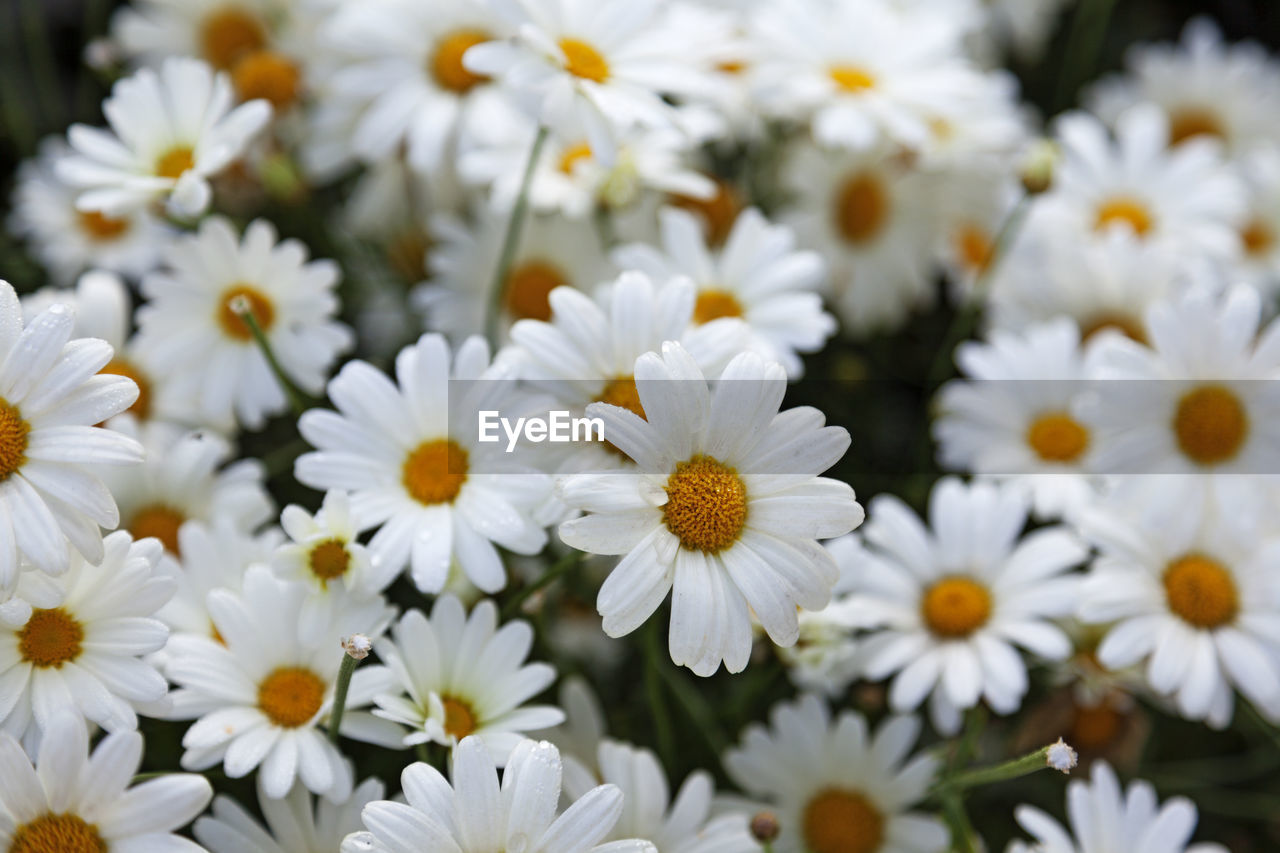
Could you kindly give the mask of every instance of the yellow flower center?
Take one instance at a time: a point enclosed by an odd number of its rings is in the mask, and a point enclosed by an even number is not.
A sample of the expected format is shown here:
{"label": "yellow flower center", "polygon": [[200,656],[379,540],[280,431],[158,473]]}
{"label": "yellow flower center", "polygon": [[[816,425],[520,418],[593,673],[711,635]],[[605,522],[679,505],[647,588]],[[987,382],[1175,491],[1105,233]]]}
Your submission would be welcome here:
{"label": "yellow flower center", "polygon": [[1095,335],[1104,330],[1111,329],[1118,331],[1136,342],[1143,343],[1147,340],[1145,330],[1140,320],[1132,316],[1114,312],[1102,312],[1085,321],[1081,322],[1081,332],[1082,340],[1087,341]]}
{"label": "yellow flower center", "polygon": [[0,397],[0,482],[4,482],[25,463],[25,451],[28,445],[28,435],[31,427],[21,416],[19,409]]}
{"label": "yellow flower center", "polygon": [[1192,553],[1183,556],[1170,563],[1163,576],[1167,602],[1171,611],[1188,623],[1198,628],[1213,629],[1232,622],[1239,611],[1239,594],[1232,575],[1221,563],[1204,555]]}
{"label": "yellow flower center", "polygon": [[830,68],[828,73],[830,77],[842,91],[853,93],[862,92],[872,89],[876,84],[876,78],[872,73],[863,67],[847,65],[838,65]]}
{"label": "yellow flower center", "polygon": [[216,10],[204,18],[200,26],[199,39],[202,55],[211,65],[220,70],[230,70],[243,55],[262,49],[267,43],[268,34],[262,21],[252,12],[237,6],[229,5]]}
{"label": "yellow flower center", "polygon": [[82,211],[77,214],[79,227],[90,239],[100,242],[115,240],[129,231],[132,222],[127,218],[115,218],[109,217],[97,211]]}
{"label": "yellow flower center", "polygon": [[975,273],[982,273],[989,265],[994,253],[994,244],[988,231],[974,223],[964,223],[956,231],[953,239],[957,256],[965,268]]}
{"label": "yellow flower center", "polygon": [[487,76],[475,73],[467,69],[463,63],[463,57],[471,47],[491,40],[491,35],[484,31],[473,29],[463,29],[452,32],[440,40],[430,60],[430,71],[437,85],[444,89],[461,95],[466,93],[475,86],[488,80]]}
{"label": "yellow flower center", "polygon": [[710,198],[698,198],[680,194],[670,195],[669,200],[672,205],[688,211],[701,218],[706,226],[707,240],[710,245],[719,246],[725,242],[743,205],[742,200],[737,190],[729,182],[713,177],[716,187],[716,193]]}
{"label": "yellow flower center", "polygon": [[327,687],[324,681],[312,671],[304,667],[282,667],[271,672],[258,687],[258,706],[274,724],[288,728],[296,728],[309,722],[321,708]]}
{"label": "yellow flower center", "polygon": [[1184,395],[1177,405],[1173,426],[1179,448],[1188,458],[1201,465],[1214,465],[1234,458],[1245,442],[1249,429],[1247,414],[1237,396],[1226,388],[1211,385],[1197,388]]}
{"label": "yellow flower center", "polygon": [[322,542],[314,546],[309,553],[309,567],[313,574],[327,585],[328,581],[342,576],[347,571],[350,561],[350,556],[345,543],[341,539],[333,538]]}
{"label": "yellow flower center", "polygon": [[1029,426],[1027,434],[1027,442],[1041,459],[1048,462],[1068,463],[1077,460],[1088,446],[1089,434],[1086,428],[1068,414],[1061,412],[1050,412],[1040,416]]}
{"label": "yellow flower center", "polygon": [[445,712],[444,730],[449,735],[460,740],[474,732],[477,727],[477,721],[473,710],[467,702],[450,696],[441,696]]}
{"label": "yellow flower center", "polygon": [[1262,220],[1254,218],[1241,230],[1241,240],[1246,253],[1255,258],[1268,254],[1274,246],[1276,241],[1276,234],[1269,224]]}
{"label": "yellow flower center", "polygon": [[627,409],[641,418],[646,420],[646,415],[638,393],[638,389],[633,376],[622,376],[610,380],[596,401]]}
{"label": "yellow flower center", "polygon": [[559,171],[571,176],[579,162],[590,159],[593,155],[589,144],[582,142],[564,148],[558,164]]}
{"label": "yellow flower center", "polygon": [[871,173],[859,173],[845,180],[835,196],[834,220],[840,234],[848,243],[861,244],[871,241],[881,232],[888,220],[890,211],[890,196],[882,180]]}
{"label": "yellow flower center", "polygon": [[75,814],[65,813],[61,814],[45,814],[17,828],[8,847],[8,853],[107,853],[108,845],[100,836],[95,825],[89,824]]}
{"label": "yellow flower center", "polygon": [[179,145],[169,149],[156,160],[155,171],[157,176],[175,180],[194,166],[194,152],[190,146]]}
{"label": "yellow flower center", "polygon": [[1105,701],[1095,706],[1077,706],[1074,711],[1068,735],[1070,743],[1079,749],[1095,751],[1102,749],[1113,742],[1122,729],[1125,720],[1125,716]]}
{"label": "yellow flower center", "polygon": [[741,305],[734,294],[722,290],[710,289],[699,292],[694,306],[693,319],[696,324],[704,324],[720,318],[733,317],[742,317],[744,312]]}
{"label": "yellow flower center", "polygon": [[281,110],[295,103],[299,96],[301,77],[300,69],[293,61],[278,53],[268,50],[259,50],[246,56],[237,62],[232,73],[232,79],[237,92],[242,100],[266,99],[277,110]]}
{"label": "yellow flower center", "polygon": [[153,537],[159,540],[169,552],[175,556],[181,556],[178,533],[182,525],[187,519],[183,513],[164,504],[156,503],[144,507],[135,513],[127,528],[135,539]]}
{"label": "yellow flower center", "polygon": [[966,576],[953,576],[943,578],[929,587],[922,600],[921,609],[923,620],[931,632],[938,636],[946,638],[960,638],[967,637],[986,623],[991,615],[992,604],[989,592],[983,585]]}
{"label": "yellow flower center", "polygon": [[149,378],[131,362],[125,359],[117,357],[112,359],[108,364],[101,369],[100,373],[122,376],[131,379],[137,385],[139,392],[136,400],[127,411],[144,420],[149,416],[151,401],[151,384]]}
{"label": "yellow flower center", "polygon": [[1154,217],[1144,203],[1131,197],[1114,197],[1100,204],[1096,212],[1095,229],[1101,231],[1121,222],[1127,224],[1137,236],[1145,236],[1151,229],[1154,223]]}
{"label": "yellow flower center", "polygon": [[603,83],[609,78],[610,68],[606,59],[591,45],[579,39],[567,37],[559,40],[558,44],[565,57],[565,69],[572,75],[598,83]]}
{"label": "yellow flower center", "polygon": [[716,553],[732,545],[738,538],[744,526],[747,513],[747,495],[745,486],[734,469],[709,456],[699,454],[686,461],[679,463],[669,477],[665,488],[668,499],[663,508],[664,523],[686,549]]}
{"label": "yellow flower center", "polygon": [[83,626],[64,609],[60,607],[52,609],[35,609],[25,626],[17,632],[19,654],[23,660],[41,668],[60,668],[64,663],[75,660],[81,654],[84,635]]}
{"label": "yellow flower center", "polygon": [[219,326],[228,337],[243,342],[251,341],[253,337],[250,327],[241,313],[245,305],[260,330],[265,333],[273,326],[275,311],[272,301],[258,289],[247,284],[241,283],[230,286],[219,299],[217,318]]}
{"label": "yellow flower center", "polygon": [[861,792],[832,788],[820,791],[805,807],[802,822],[805,845],[811,853],[872,853],[879,850],[884,840],[885,823],[883,814]]}
{"label": "yellow flower center", "polygon": [[468,452],[452,440],[438,439],[421,443],[408,455],[402,469],[402,481],[410,496],[424,505],[429,505],[452,502],[458,495],[467,478],[468,464]]}
{"label": "yellow flower center", "polygon": [[547,321],[551,320],[552,310],[549,301],[549,293],[557,287],[569,284],[568,280],[557,266],[540,259],[532,259],[514,267],[507,276],[505,302],[508,313],[514,318]]}
{"label": "yellow flower center", "polygon": [[1226,138],[1223,126],[1215,112],[1207,108],[1195,107],[1186,107],[1173,113],[1170,118],[1169,143],[1171,147],[1191,138],[1199,136],[1210,136],[1220,138]]}

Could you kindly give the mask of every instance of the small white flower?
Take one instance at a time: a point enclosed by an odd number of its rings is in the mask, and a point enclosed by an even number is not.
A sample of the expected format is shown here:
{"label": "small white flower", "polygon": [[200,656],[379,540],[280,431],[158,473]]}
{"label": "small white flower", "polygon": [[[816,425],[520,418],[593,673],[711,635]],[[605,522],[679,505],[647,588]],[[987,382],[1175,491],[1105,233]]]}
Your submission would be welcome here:
{"label": "small white flower", "polygon": [[345,801],[337,804],[326,798],[313,798],[304,785],[296,784],[283,799],[266,795],[259,775],[256,796],[266,825],[262,825],[241,805],[226,795],[220,795],[214,800],[210,815],[199,818],[194,824],[193,832],[200,844],[211,853],[334,853],[347,835],[361,828],[360,813],[364,806],[385,796],[385,786],[379,779],[371,778],[360,784]]}

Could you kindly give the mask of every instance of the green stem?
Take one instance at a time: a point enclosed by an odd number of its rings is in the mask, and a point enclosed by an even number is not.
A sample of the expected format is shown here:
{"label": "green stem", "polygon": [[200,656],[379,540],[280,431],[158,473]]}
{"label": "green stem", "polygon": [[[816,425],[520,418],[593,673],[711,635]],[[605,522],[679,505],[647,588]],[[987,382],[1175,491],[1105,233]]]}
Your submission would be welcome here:
{"label": "green stem", "polygon": [[530,185],[543,147],[550,131],[546,126],[540,126],[531,148],[523,173],[519,190],[508,221],[498,261],[490,287],[490,300],[486,322],[486,335],[496,350],[499,343],[500,320],[505,294],[506,280],[517,250],[526,215]]}
{"label": "green stem", "polygon": [[1049,768],[1048,757],[1051,746],[1047,746],[1016,759],[997,765],[975,769],[955,774],[939,782],[934,788],[934,792],[944,799],[948,795],[972,788],[1016,779]]}
{"label": "green stem", "polygon": [[951,832],[952,838],[952,850],[956,853],[975,853],[974,832],[971,822],[964,807],[962,797],[956,792],[950,792],[941,798],[943,816]]}
{"label": "green stem", "polygon": [[250,306],[246,303],[242,305],[231,305],[232,309],[245,323],[287,399],[295,417],[300,417],[309,407],[310,401],[290,380],[279,363],[270,344],[257,321]]}
{"label": "green stem", "polygon": [[660,620],[651,616],[646,632],[646,640],[644,648],[646,660],[644,679],[647,697],[654,723],[659,754],[665,767],[674,766],[676,753],[673,733],[669,711],[663,702],[660,678],[660,670],[666,653],[662,646],[662,636]]}
{"label": "green stem", "polygon": [[1058,77],[1059,83],[1055,99],[1055,112],[1065,109],[1071,102],[1076,91],[1083,82],[1092,76],[1095,70],[1116,0],[1082,0],[1077,7],[1067,39],[1062,70]]}
{"label": "green stem", "polygon": [[344,652],[335,688],[333,708],[330,717],[328,734],[330,742],[336,745],[338,741],[340,728],[345,709],[350,682],[358,662],[356,658]]}
{"label": "green stem", "polygon": [[596,230],[603,250],[607,253],[617,241],[616,229],[613,224],[612,214],[605,204],[601,203],[596,206],[593,217]]}
{"label": "green stem", "polygon": [[505,620],[514,617],[523,603],[536,593],[550,585],[574,569],[578,564],[582,556],[582,552],[573,550],[561,557],[554,563],[537,579],[524,587],[503,605],[501,612],[501,619]]}

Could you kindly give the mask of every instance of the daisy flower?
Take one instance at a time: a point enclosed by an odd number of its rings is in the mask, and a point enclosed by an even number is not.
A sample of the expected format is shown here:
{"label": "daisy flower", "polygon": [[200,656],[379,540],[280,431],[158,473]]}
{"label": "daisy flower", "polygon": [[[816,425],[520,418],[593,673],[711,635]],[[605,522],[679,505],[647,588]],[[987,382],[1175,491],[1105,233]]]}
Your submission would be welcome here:
{"label": "daisy flower", "polygon": [[192,218],[207,210],[213,193],[208,180],[233,162],[271,118],[271,106],[259,99],[234,108],[230,79],[196,59],[170,58],[157,71],[147,67],[117,82],[102,107],[111,131],[75,124],[67,133],[74,154],[58,161],[57,176],[80,191],[76,209],[116,218],[163,198],[173,213]]}
{"label": "daisy flower", "polygon": [[130,787],[130,783],[143,762],[143,737],[135,732],[117,732],[104,737],[90,755],[88,731],[73,713],[55,715],[34,763],[12,738],[0,731],[0,849],[14,853],[148,850],[157,853],[198,853],[202,848],[174,833],[203,811],[213,794],[209,782],[197,774],[173,773]]}
{"label": "daisy flower", "polygon": [[128,436],[94,426],[128,408],[138,398],[137,384],[124,376],[98,375],[111,359],[113,349],[104,341],[86,338],[71,340],[75,310],[64,304],[55,304],[23,325],[20,303],[12,286],[0,279],[0,600],[16,581],[19,561],[24,558],[41,570],[55,575],[67,571],[74,552],[95,563],[104,557],[100,528],[114,529],[120,520],[115,500],[94,471],[98,465],[129,465],[142,460],[142,447]]}
{"label": "daisy flower", "polygon": [[281,546],[271,558],[272,568],[280,579],[307,585],[308,593],[297,617],[303,637],[309,641],[319,640],[314,630],[333,623],[338,608],[352,595],[364,597],[381,593],[400,571],[394,564],[375,564],[367,549],[357,538],[359,532],[352,514],[349,494],[335,490],[326,493],[321,508],[314,516],[298,505],[288,505],[281,514],[280,522],[291,541]]}
{"label": "daisy flower", "polygon": [[1280,717],[1280,663],[1275,626],[1280,614],[1280,591],[1273,568],[1280,555],[1280,542],[1250,530],[1238,517],[1216,513],[1199,502],[1182,499],[1181,490],[1166,485],[1160,494],[1136,495],[1126,488],[1081,521],[1083,531],[1100,549],[1080,593],[1079,614],[1086,622],[1110,624],[1096,651],[1097,660],[1113,671],[1144,663],[1146,680],[1157,694],[1175,699],[1178,712],[1188,719],[1207,720],[1215,729],[1228,725],[1234,711],[1233,687],[1269,716]]}
{"label": "daisy flower", "polygon": [[783,166],[783,187],[794,196],[794,203],[785,210],[781,220],[801,236],[807,248],[817,250],[828,262],[833,304],[848,332],[861,335],[900,326],[914,308],[932,303],[934,296],[933,268],[929,248],[936,244],[940,212],[932,180],[886,150],[878,149],[857,152],[824,150],[802,143]]}
{"label": "daisy flower", "polygon": [[366,805],[361,816],[368,831],[349,835],[341,848],[344,853],[390,853],[407,850],[437,850],[452,853],[488,853],[493,850],[519,849],[527,853],[656,853],[656,848],[647,842],[632,840],[602,844],[623,811],[623,794],[615,785],[600,785],[576,800],[557,817],[561,788],[561,760],[558,750],[549,742],[522,741],[514,751],[499,783],[497,770],[486,746],[473,736],[458,743],[452,766],[453,786],[432,765],[413,763],[400,776],[406,802],[378,801]]}
{"label": "daisy flower", "polygon": [[787,668],[788,677],[799,690],[818,693],[834,698],[842,695],[862,673],[861,643],[855,636],[858,625],[856,603],[851,601],[850,593],[854,588],[853,557],[857,552],[857,533],[852,533],[823,543],[842,572],[833,590],[832,602],[820,611],[802,611],[799,615],[799,638],[793,647],[776,649],[778,657]]}
{"label": "daisy flower", "polygon": [[1055,135],[1062,148],[1062,159],[1055,170],[1053,190],[1038,199],[1027,228],[1042,229],[1074,241],[1115,230],[1126,230],[1180,259],[1201,255],[1227,261],[1236,259],[1241,251],[1240,229],[1246,212],[1247,196],[1244,185],[1222,158],[1220,147],[1211,141],[1197,140],[1169,149],[1170,128],[1168,118],[1156,107],[1142,103],[1116,118],[1114,138],[1100,121],[1087,113],[1072,113],[1057,119]]}
{"label": "daisy flower", "polygon": [[1249,188],[1249,212],[1241,232],[1241,240],[1244,250],[1241,266],[1247,280],[1254,284],[1265,296],[1272,297],[1280,287],[1280,151],[1273,147],[1252,151],[1240,158],[1239,166]]}
{"label": "daisy flower", "polygon": [[1107,473],[1173,474],[1208,474],[1213,476],[1184,481],[1194,494],[1217,501],[1223,513],[1236,518],[1255,517],[1263,510],[1258,498],[1272,486],[1272,478],[1256,476],[1280,472],[1280,460],[1270,426],[1280,417],[1280,401],[1272,381],[1280,372],[1280,323],[1261,327],[1261,300],[1255,289],[1239,284],[1218,296],[1205,287],[1196,287],[1177,300],[1157,303],[1148,310],[1146,324],[1151,333],[1149,346],[1115,335],[1099,341],[1093,357],[1096,382],[1081,403],[1080,416],[1097,441],[1097,470]]}
{"label": "daisy flower", "polygon": [[[427,258],[430,276],[410,297],[414,305],[426,315],[426,327],[445,334],[458,346],[470,335],[482,333],[493,301],[491,288],[500,259],[508,215],[495,208],[485,208],[474,225],[446,215],[432,220],[432,233],[438,241]],[[588,220],[571,220],[557,214],[530,215],[502,287],[503,295],[498,306],[500,327],[505,334],[511,323],[524,319],[548,320],[551,312],[548,296],[556,287],[567,286],[589,292],[614,273]]]}
{"label": "daisy flower", "polygon": [[556,669],[545,663],[525,663],[532,645],[533,631],[526,621],[514,621],[497,628],[497,608],[489,598],[481,601],[468,617],[457,597],[447,594],[436,599],[429,620],[420,610],[409,610],[392,629],[392,639],[377,640],[374,649],[395,678],[395,690],[376,696],[376,715],[410,727],[404,738],[405,746],[431,742],[453,747],[469,736],[486,746],[494,763],[501,767],[526,732],[549,728],[564,721],[564,713],[553,706],[524,704],[553,683]]}
{"label": "daisy flower", "polygon": [[360,784],[344,802],[336,804],[324,798],[313,798],[302,784],[296,784],[283,799],[266,796],[259,776],[258,787],[258,803],[266,825],[262,826],[246,809],[228,796],[221,795],[214,799],[210,816],[201,817],[194,823],[193,832],[200,844],[211,853],[335,853],[347,835],[361,829],[360,813],[364,806],[385,796],[385,787],[379,778],[370,778]]}
{"label": "daisy flower", "polygon": [[692,321],[698,325],[724,317],[741,317],[751,329],[750,347],[763,357],[783,364],[791,378],[798,377],[804,369],[798,354],[818,351],[835,331],[835,319],[823,311],[818,288],[825,283],[825,266],[816,252],[796,250],[794,233],[784,226],[771,224],[755,207],[744,211],[736,220],[721,251],[713,251],[706,243],[698,219],[688,211],[670,207],[661,210],[662,247],[639,243],[621,247],[613,252],[613,259],[620,268],[644,272],[659,282],[683,275],[694,282],[698,290]]}
{"label": "daisy flower", "polygon": [[856,594],[860,622],[873,632],[864,642],[865,676],[878,682],[896,673],[889,691],[889,705],[896,713],[914,710],[931,694],[930,717],[938,731],[954,734],[959,728],[961,712],[984,699],[997,714],[1015,713],[1028,689],[1027,667],[1014,645],[1041,657],[1060,661],[1072,652],[1068,635],[1050,620],[1074,612],[1078,580],[1069,570],[1084,561],[1088,551],[1074,534],[1062,526],[1045,527],[1020,537],[1028,515],[1028,501],[1022,489],[989,483],[963,484],[955,478],[943,478],[930,497],[928,529],[902,501],[888,494],[872,500],[869,521],[863,533],[867,546],[854,556]]}
{"label": "daisy flower", "polygon": [[559,526],[563,542],[587,552],[623,556],[601,587],[597,601],[606,634],[625,636],[645,622],[672,591],[669,647],[672,660],[706,677],[724,662],[728,672],[740,672],[746,665],[752,644],[748,604],[775,644],[790,646],[798,637],[797,607],[814,610],[826,607],[838,574],[833,559],[815,540],[844,535],[861,523],[864,514],[848,484],[817,476],[842,457],[850,441],[844,428],[824,426],[823,413],[807,406],[778,413],[786,387],[784,369],[749,352],[733,358],[712,392],[694,359],[679,343],[666,342],[660,355],[649,352],[635,361],[635,384],[644,419],[629,409],[604,403],[590,405],[588,415],[602,418],[609,441],[637,463],[638,472],[597,472],[569,476],[558,488],[566,505],[589,513]]}
{"label": "daisy flower", "polygon": [[730,777],[744,790],[777,806],[781,833],[773,844],[777,853],[843,853],[847,851],[942,851],[947,844],[948,834],[940,818],[909,809],[925,798],[937,771],[937,760],[926,754],[909,757],[921,728],[916,716],[891,716],[872,733],[863,715],[846,709],[833,719],[825,702],[810,694],[794,701],[776,704],[770,714],[771,727],[753,724],[744,731],[740,745],[726,751],[724,762]]}
{"label": "daisy flower", "polygon": [[112,420],[112,429],[140,442],[146,455],[142,464],[125,469],[102,470],[101,474],[118,503],[122,528],[130,531],[135,538],[156,537],[170,556],[181,560],[190,555],[181,546],[180,530],[187,521],[218,522],[246,535],[253,532],[274,515],[274,504],[264,485],[265,470],[259,460],[241,459],[228,463],[235,454],[231,442],[208,430],[191,430],[161,421],[142,423],[129,416]]}
{"label": "daisy flower", "polygon": [[[507,415],[522,405],[522,398],[511,387],[511,370],[501,366],[490,367],[488,345],[478,337],[467,340],[453,355],[441,335],[425,335],[396,358],[396,383],[367,363],[356,360],[347,363],[327,388],[338,411],[310,410],[299,419],[299,430],[318,451],[303,454],[294,465],[298,481],[317,489],[343,489],[352,492],[352,510],[361,528],[379,527],[367,546],[373,559],[389,571],[410,566],[414,582],[422,592],[440,592],[455,562],[475,586],[490,594],[505,587],[506,573],[495,545],[522,554],[536,554],[546,544],[546,533],[530,516],[550,490],[546,475],[513,462],[500,443],[480,443],[476,427],[479,410],[502,410]],[[467,384],[455,386],[451,402],[450,381]]]}
{"label": "daisy flower", "polygon": [[77,192],[56,174],[57,164],[72,154],[62,139],[50,138],[42,141],[36,157],[21,164],[18,170],[8,225],[13,233],[25,239],[34,257],[60,282],[68,282],[87,267],[108,270],[131,276],[140,276],[153,267],[170,232],[146,210],[138,209],[112,217],[97,211],[81,211],[76,208]]}
{"label": "daisy flower", "polygon": [[[337,639],[357,632],[376,637],[391,619],[391,612],[380,599],[352,602],[322,633],[322,641],[307,644],[295,622],[281,615],[299,613],[306,588],[277,580],[266,566],[251,566],[246,573],[241,593],[217,588],[208,594],[208,606],[219,641],[207,636],[177,635],[171,638],[166,674],[180,689],[173,694],[172,719],[196,719],[183,736],[182,767],[200,771],[220,764],[229,778],[241,778],[258,767],[263,791],[268,797],[283,798],[299,779],[308,790],[340,803],[352,793],[352,767],[320,728],[328,723],[341,657]],[[360,709],[387,686],[382,669],[359,668],[352,678],[342,725],[342,734],[389,747],[398,743],[398,730]]]}
{"label": "daisy flower", "polygon": [[174,582],[155,570],[161,548],[153,539],[134,542],[126,532],[115,532],[104,539],[104,556],[94,564],[76,556],[68,572],[56,579],[59,603],[51,608],[35,607],[24,624],[0,629],[0,729],[29,743],[38,743],[58,711],[65,708],[111,732],[137,728],[136,707],[156,716],[155,704],[165,696],[169,685],[150,663],[139,659],[164,647],[169,630],[153,616],[174,592]]}
{"label": "daisy flower", "polygon": [[1048,814],[1031,805],[1020,805],[1015,812],[1016,821],[1037,840],[1033,847],[1019,840],[1011,844],[1007,853],[1100,853],[1112,850],[1157,850],[1163,853],[1226,853],[1227,847],[1214,843],[1189,844],[1197,821],[1197,812],[1193,803],[1184,797],[1174,797],[1159,808],[1155,790],[1149,782],[1137,779],[1122,791],[1115,773],[1105,761],[1093,763],[1090,783],[1077,779],[1068,783],[1067,808],[1070,827],[1064,827]]}
{"label": "daisy flower", "polygon": [[511,39],[490,41],[470,48],[462,64],[472,72],[497,77],[500,84],[526,104],[542,126],[583,126],[590,148],[606,161],[613,151],[616,132],[638,124],[649,127],[673,127],[674,109],[663,100],[663,95],[687,95],[709,90],[709,60],[696,32],[675,27],[666,8],[654,0],[611,0],[594,6],[573,0],[523,0],[496,5],[515,35]]}
{"label": "daisy flower", "polygon": [[814,139],[824,146],[868,149],[887,139],[914,148],[924,148],[930,134],[930,115],[948,112],[948,104],[981,86],[982,76],[968,64],[960,47],[960,30],[949,16],[907,9],[886,0],[831,5],[823,0],[805,0],[781,6],[764,4],[752,18],[752,34],[757,55],[749,71],[761,107],[774,116],[811,121]]}
{"label": "daisy flower", "polygon": [[[748,830],[748,814],[738,811],[712,815],[714,783],[710,774],[700,769],[688,775],[672,801],[666,774],[653,751],[615,741],[603,741],[598,749],[599,782],[616,785],[622,793],[623,812],[606,839],[643,838],[664,853],[759,853],[759,845]],[[571,800],[584,795],[597,783],[593,780],[570,776],[565,779],[565,789]]]}
{"label": "daisy flower", "polygon": [[957,347],[956,360],[966,378],[948,383],[939,393],[933,431],[938,443],[941,464],[973,474],[994,476],[1013,487],[1029,490],[1037,518],[1065,517],[1090,504],[1097,494],[1097,480],[1090,476],[1093,445],[1088,427],[1078,420],[1076,401],[1085,390],[1087,376],[1077,326],[1065,317],[1049,323],[1027,327],[1022,334],[995,330],[985,343],[969,342]]}
{"label": "daisy flower", "polygon": [[1234,154],[1273,143],[1280,130],[1280,66],[1261,44],[1251,41],[1226,42],[1216,24],[1208,17],[1196,17],[1184,27],[1180,44],[1148,44],[1131,47],[1126,58],[1127,74],[1108,77],[1086,94],[1087,106],[1104,121],[1113,125],[1125,111],[1140,102],[1154,103],[1168,115],[1170,146],[1197,137],[1217,138]]}
{"label": "daisy flower", "polygon": [[265,220],[254,220],[239,239],[229,219],[209,216],[195,234],[178,239],[165,253],[167,269],[147,276],[141,288],[150,301],[138,310],[137,352],[151,363],[167,365],[176,391],[191,401],[196,413],[204,422],[226,429],[237,423],[256,431],[268,417],[285,411],[287,399],[241,312],[246,305],[287,377],[308,393],[320,394],[335,358],[353,344],[351,330],[334,319],[339,307],[335,291],[339,276],[338,264],[328,260],[307,261],[307,249],[295,239],[278,240],[276,229]]}

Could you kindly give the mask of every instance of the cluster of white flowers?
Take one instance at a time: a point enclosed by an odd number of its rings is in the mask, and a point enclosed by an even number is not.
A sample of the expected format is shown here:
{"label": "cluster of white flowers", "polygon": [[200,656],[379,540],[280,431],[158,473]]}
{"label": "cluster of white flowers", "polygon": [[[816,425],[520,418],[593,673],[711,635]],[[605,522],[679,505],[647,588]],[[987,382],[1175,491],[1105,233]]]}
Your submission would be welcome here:
{"label": "cluster of white flowers", "polygon": [[[1280,264],[1280,61],[1195,19],[1176,45],[1135,46],[1124,71],[1084,88],[1081,108],[1041,122],[1023,102],[1009,65],[1035,62],[1074,4],[1063,0],[129,0],[96,48],[115,59],[100,128],[78,124],[42,142],[17,172],[8,224],[52,282],[23,294],[0,280],[0,853],[408,853],[931,853],[982,848],[962,804],[969,787],[1092,760],[1092,782],[1069,782],[1069,827],[1027,804],[1013,815],[1042,851],[1198,852],[1195,806],[1116,777],[1159,716],[1223,729],[1238,722],[1280,730]],[[811,405],[785,406],[790,391],[844,418],[853,389],[898,356],[869,356],[889,337],[924,352],[922,457],[895,462],[946,477],[857,502],[850,431]],[[164,720],[181,750],[143,753],[150,720]],[[219,783],[253,775],[259,802],[240,802]],[[667,777],[708,756],[673,796]],[[876,408],[882,435],[910,429]],[[574,425],[570,441],[548,433],[561,414]],[[955,315],[943,336],[920,318]]]}

